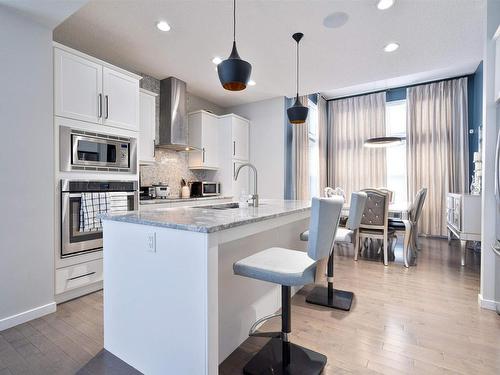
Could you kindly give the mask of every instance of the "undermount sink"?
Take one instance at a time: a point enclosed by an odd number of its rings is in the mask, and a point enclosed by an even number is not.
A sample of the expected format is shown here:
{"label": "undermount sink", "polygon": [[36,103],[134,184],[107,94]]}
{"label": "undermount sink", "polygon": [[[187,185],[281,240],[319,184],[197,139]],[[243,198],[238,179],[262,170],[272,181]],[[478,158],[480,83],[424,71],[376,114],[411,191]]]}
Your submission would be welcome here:
{"label": "undermount sink", "polygon": [[231,202],[233,203],[229,203],[214,205],[201,207],[199,208],[210,209],[224,210],[231,209],[235,209],[240,207],[239,204],[240,203]]}

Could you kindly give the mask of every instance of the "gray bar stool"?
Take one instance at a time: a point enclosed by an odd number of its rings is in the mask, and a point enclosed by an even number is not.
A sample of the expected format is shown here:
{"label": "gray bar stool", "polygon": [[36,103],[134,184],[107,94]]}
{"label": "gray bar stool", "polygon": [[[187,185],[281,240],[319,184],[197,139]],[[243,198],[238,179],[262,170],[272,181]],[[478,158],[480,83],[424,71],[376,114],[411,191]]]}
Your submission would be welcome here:
{"label": "gray bar stool", "polygon": [[[327,287],[316,285],[306,298],[306,302],[342,310],[349,311],[351,307],[354,294],[349,291],[340,290],[333,287],[334,267],[334,253],[333,249],[328,259],[327,270]],[[367,194],[363,192],[352,192],[351,197],[348,220],[345,227],[340,227],[336,229],[335,243],[353,243],[356,252],[358,248],[358,232],[360,225],[367,198]],[[309,230],[300,234],[300,239],[307,242],[309,238]]]}
{"label": "gray bar stool", "polygon": [[[309,284],[314,282],[317,262],[327,257],[331,253],[343,203],[343,199],[339,197],[333,198],[313,198],[312,202],[308,249],[307,253],[300,251],[275,247],[267,249],[238,261],[233,266],[234,274],[274,283],[281,285],[282,303],[282,314],[273,314],[259,320],[251,327],[249,336],[266,337],[272,338],[244,367],[244,374],[295,374],[305,375],[320,374],[327,362],[327,356],[289,342],[289,335],[291,331],[291,287]],[[257,326],[269,319],[280,315],[282,319],[282,327],[281,332],[257,332]]]}

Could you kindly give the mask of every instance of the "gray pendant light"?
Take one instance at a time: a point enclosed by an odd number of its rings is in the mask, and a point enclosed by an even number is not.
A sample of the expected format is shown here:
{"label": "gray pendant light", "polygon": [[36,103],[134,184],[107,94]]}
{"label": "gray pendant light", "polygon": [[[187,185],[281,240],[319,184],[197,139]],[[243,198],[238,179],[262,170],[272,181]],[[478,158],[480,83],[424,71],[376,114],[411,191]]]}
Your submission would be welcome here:
{"label": "gray pendant light", "polygon": [[235,38],[236,18],[236,0],[233,0],[233,44],[231,53],[228,58],[217,65],[217,68],[219,79],[224,89],[231,91],[240,91],[245,89],[250,78],[252,68],[250,63],[241,59],[237,51]]}
{"label": "gray pendant light", "polygon": [[303,36],[303,33],[296,33],[291,36],[297,42],[297,50],[296,75],[297,83],[296,81],[297,92],[295,102],[292,107],[287,109],[287,113],[290,124],[303,124],[307,120],[308,112],[308,107],[303,106],[299,99],[299,93],[298,95],[299,87],[299,43]]}

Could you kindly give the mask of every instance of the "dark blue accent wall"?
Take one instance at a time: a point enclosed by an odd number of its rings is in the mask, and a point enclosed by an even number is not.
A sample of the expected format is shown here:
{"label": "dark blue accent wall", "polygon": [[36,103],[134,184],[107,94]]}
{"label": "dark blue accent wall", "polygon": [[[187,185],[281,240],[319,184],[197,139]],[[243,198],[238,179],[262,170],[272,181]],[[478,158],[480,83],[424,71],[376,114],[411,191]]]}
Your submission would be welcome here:
{"label": "dark blue accent wall", "polygon": [[472,181],[473,169],[473,153],[478,151],[479,128],[482,126],[482,113],[483,91],[483,62],[481,62],[474,73],[468,77],[468,108],[469,148],[469,186]]}
{"label": "dark blue accent wall", "polygon": [[390,89],[386,91],[386,101],[388,102],[393,101],[402,100],[406,99],[406,87],[399,87],[401,88]]}

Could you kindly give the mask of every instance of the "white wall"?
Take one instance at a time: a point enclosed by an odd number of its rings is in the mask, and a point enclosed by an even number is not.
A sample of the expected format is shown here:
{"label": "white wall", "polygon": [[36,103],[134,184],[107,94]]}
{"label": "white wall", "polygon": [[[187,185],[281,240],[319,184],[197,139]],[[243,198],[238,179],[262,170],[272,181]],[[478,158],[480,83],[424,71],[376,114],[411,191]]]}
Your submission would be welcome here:
{"label": "white wall", "polygon": [[0,5],[0,66],[1,70],[0,119],[2,134],[2,145],[0,149],[0,208],[1,212],[0,227],[0,330],[55,310],[54,299],[54,165],[53,136],[53,103],[52,30],[22,16],[18,13]]}
{"label": "white wall", "polygon": [[[284,151],[285,143],[284,135],[285,119],[285,97],[278,97],[271,99],[232,107],[228,109],[228,113],[235,113],[250,120],[250,162],[254,164],[258,171],[258,191],[260,198],[269,198],[284,199],[284,191],[285,159]],[[249,186],[254,186],[252,182]]]}
{"label": "white wall", "polygon": [[494,89],[495,45],[492,38],[497,28],[500,24],[500,0],[487,0],[486,5],[486,12],[484,20],[484,63],[483,86],[483,167],[482,212],[482,239],[481,275],[480,300],[481,306],[493,309],[495,297],[495,255],[491,249],[491,245],[495,243],[497,236],[500,236],[500,212],[494,196],[495,156],[496,138],[500,120],[494,98]]}

